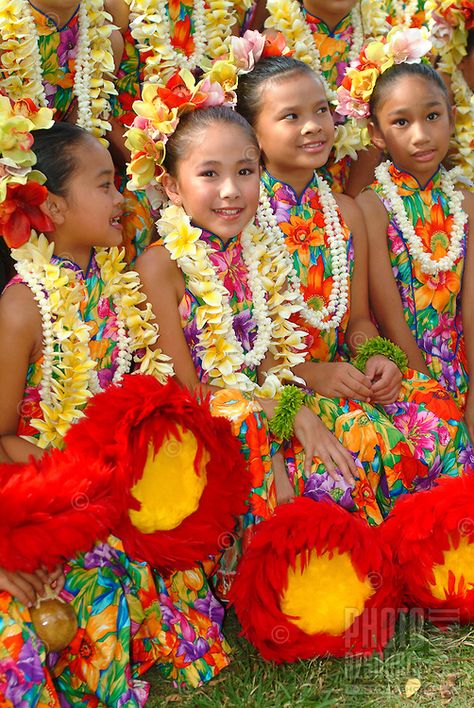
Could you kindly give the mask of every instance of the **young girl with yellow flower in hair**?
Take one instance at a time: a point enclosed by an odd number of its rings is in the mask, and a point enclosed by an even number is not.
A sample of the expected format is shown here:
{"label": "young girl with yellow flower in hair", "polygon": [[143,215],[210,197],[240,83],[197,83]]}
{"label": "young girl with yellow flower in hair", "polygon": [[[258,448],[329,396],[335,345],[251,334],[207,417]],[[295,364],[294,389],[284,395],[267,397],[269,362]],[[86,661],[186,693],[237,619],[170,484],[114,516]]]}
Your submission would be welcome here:
{"label": "young girl with yellow flower in hair", "polygon": [[[293,53],[293,57],[309,65],[322,79],[330,105],[334,108],[335,92],[341,83],[346,67],[358,56],[365,38],[382,36],[390,30],[386,14],[377,3],[371,1],[347,0],[341,1],[311,0],[268,0],[267,5],[269,15],[264,27],[281,31],[285,37],[289,48]],[[367,132],[359,128],[355,122],[335,112],[336,131],[335,145],[330,154],[328,163],[322,172],[330,182],[334,191],[347,193],[354,196],[372,180],[374,168],[379,158],[378,150],[365,151],[369,142]]]}
{"label": "young girl with yellow flower in hair", "polygon": [[[289,265],[289,279],[302,307],[297,322],[309,335],[307,361],[293,370],[316,392],[315,409],[326,424],[361,463],[366,475],[366,484],[347,493],[347,501],[362,510],[371,524],[380,524],[398,495],[428,487],[439,474],[458,475],[464,467],[457,460],[458,451],[469,444],[456,407],[434,381],[413,381],[413,375],[403,381],[399,366],[404,370],[404,358],[400,349],[389,341],[381,339],[370,319],[367,292],[367,246],[362,214],[352,200],[344,195],[333,195],[328,185],[314,170],[323,164],[332,145],[334,129],[322,83],[307,65],[288,57],[274,57],[258,62],[253,70],[239,79],[237,108],[255,127],[262,152],[262,189],[257,219],[266,231],[271,231]],[[328,488],[334,498],[346,492],[345,487],[330,485],[322,469],[303,481],[297,473],[300,451],[294,446],[286,451],[288,467],[297,491],[313,489],[315,498]],[[433,404],[441,396],[438,408]]]}
{"label": "young girl with yellow flower in hair", "polygon": [[411,368],[436,379],[455,400],[462,411],[472,440],[474,435],[474,407],[469,391],[469,370],[473,367],[474,341],[469,317],[463,317],[463,313],[470,313],[474,304],[471,243],[474,214],[474,196],[456,187],[457,177],[441,165],[447,154],[454,123],[452,110],[445,85],[434,69],[427,64],[402,62],[380,71],[370,101],[370,126],[373,142],[388,153],[389,159],[376,169],[376,182],[358,198],[368,227],[370,251],[370,286],[372,307],[382,333],[392,338],[406,352]]}
{"label": "young girl with yellow flower in hair", "polygon": [[[30,101],[11,106],[8,98],[0,98],[1,136],[8,127],[10,140],[1,139],[2,161],[2,201],[0,205],[0,230],[12,249],[17,272],[0,298],[0,442],[3,460],[18,462],[41,457],[46,447],[57,447],[92,395],[120,381],[132,365],[163,380],[173,371],[158,349],[150,350],[157,337],[149,308],[143,308],[137,273],[126,272],[123,255],[117,248],[122,238],[120,222],[123,198],[113,185],[114,169],[110,154],[100,142],[81,127],[59,122],[48,130],[33,130],[52,123],[44,109],[38,112]],[[156,665],[165,677],[194,687],[215,676],[229,662],[220,627],[224,611],[213,596],[201,569],[161,576],[145,562],[130,559],[118,538],[113,537],[76,557],[49,577],[40,567],[34,575],[0,569],[0,693],[8,705],[48,706],[109,705],[144,706],[150,687],[139,676],[152,665]],[[46,654],[47,648],[35,633],[29,610],[51,582],[59,591],[64,584],[63,598],[75,608],[79,629],[71,643],[58,654]]]}
{"label": "young girl with yellow flower in hair", "polygon": [[474,7],[470,0],[458,0],[454,2],[445,0],[427,0],[426,7],[430,37],[437,57],[435,66],[442,76],[450,90],[456,110],[454,116],[455,128],[447,161],[461,168],[463,181],[472,191],[474,183],[474,137],[472,127],[474,120]]}

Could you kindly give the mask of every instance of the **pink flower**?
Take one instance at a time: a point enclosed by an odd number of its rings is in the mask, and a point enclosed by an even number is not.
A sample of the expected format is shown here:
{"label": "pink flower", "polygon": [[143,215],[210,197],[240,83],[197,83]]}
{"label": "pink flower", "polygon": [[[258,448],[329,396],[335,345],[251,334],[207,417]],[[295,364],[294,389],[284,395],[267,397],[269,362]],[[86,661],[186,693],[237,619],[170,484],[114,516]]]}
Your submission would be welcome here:
{"label": "pink flower", "polygon": [[430,51],[432,47],[431,42],[426,38],[426,34],[423,30],[416,28],[411,28],[403,31],[396,30],[392,36],[388,38],[390,49],[390,53],[393,59],[396,64],[404,62],[409,63],[419,63],[420,59]]}
{"label": "pink flower", "polygon": [[146,130],[152,122],[149,119],[136,115],[132,123],[132,127],[137,128],[142,130]]}
{"label": "pink flower", "polygon": [[253,69],[255,64],[259,59],[262,54],[265,44],[265,38],[261,33],[255,30],[247,30],[242,37],[231,37],[231,43],[236,65],[241,73],[248,73]]}
{"label": "pink flower", "polygon": [[450,42],[453,34],[454,28],[443,16],[433,12],[433,23],[431,29],[430,38],[434,46],[438,49],[442,48],[446,44]]}
{"label": "pink flower", "polygon": [[362,118],[366,118],[370,115],[369,104],[365,102],[362,102],[354,98],[349,91],[344,86],[340,86],[337,90],[337,99],[338,103],[337,110],[337,114],[348,116],[359,119]]}
{"label": "pink flower", "polygon": [[222,105],[225,101],[225,93],[223,87],[217,82],[211,82],[207,77],[200,86],[200,92],[206,95],[206,98],[200,106],[203,108]]}

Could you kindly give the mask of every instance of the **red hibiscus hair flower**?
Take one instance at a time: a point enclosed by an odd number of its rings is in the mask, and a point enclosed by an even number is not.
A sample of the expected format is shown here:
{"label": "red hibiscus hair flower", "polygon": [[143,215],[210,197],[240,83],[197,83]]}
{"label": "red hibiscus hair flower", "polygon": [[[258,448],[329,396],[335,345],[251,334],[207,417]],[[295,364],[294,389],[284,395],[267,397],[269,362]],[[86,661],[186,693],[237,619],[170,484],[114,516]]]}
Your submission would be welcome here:
{"label": "red hibiscus hair flower", "polygon": [[32,228],[41,232],[52,231],[54,227],[50,218],[40,210],[40,205],[47,199],[48,189],[33,180],[24,185],[18,183],[8,184],[6,198],[0,205],[0,233],[10,248],[18,248],[28,241]]}

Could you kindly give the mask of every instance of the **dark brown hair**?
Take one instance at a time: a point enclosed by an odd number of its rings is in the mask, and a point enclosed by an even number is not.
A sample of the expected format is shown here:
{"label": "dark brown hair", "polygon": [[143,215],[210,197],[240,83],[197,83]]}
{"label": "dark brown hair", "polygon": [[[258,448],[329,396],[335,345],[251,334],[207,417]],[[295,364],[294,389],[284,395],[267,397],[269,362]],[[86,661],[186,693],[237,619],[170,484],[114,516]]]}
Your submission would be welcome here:
{"label": "dark brown hair", "polygon": [[188,153],[190,148],[196,140],[196,133],[206,130],[216,123],[224,123],[237,126],[243,130],[249,140],[259,153],[258,142],[252,127],[241,115],[228,106],[214,106],[204,109],[199,109],[182,116],[175,131],[166,143],[166,152],[164,166],[167,172],[176,177],[177,164]]}

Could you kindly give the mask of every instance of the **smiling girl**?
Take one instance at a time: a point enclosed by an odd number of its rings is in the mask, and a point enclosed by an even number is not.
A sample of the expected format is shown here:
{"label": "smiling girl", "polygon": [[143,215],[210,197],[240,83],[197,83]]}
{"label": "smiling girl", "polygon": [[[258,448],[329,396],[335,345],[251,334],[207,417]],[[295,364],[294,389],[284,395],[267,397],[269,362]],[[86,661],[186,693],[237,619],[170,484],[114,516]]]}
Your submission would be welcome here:
{"label": "smiling girl", "polygon": [[[404,382],[395,361],[404,369],[400,350],[390,342],[381,341],[369,314],[367,278],[367,244],[363,218],[359,208],[346,195],[333,195],[324,180],[313,171],[325,161],[333,141],[333,126],[322,84],[309,67],[291,58],[275,57],[258,62],[251,72],[241,77],[238,90],[238,108],[256,129],[263,159],[262,190],[257,218],[266,230],[271,230],[290,260],[292,285],[305,297],[297,324],[309,334],[308,361],[294,370],[318,394],[316,400],[321,417],[361,462],[376,492],[377,503],[371,504],[369,516],[371,523],[380,523],[399,494],[423,488],[441,472],[456,475],[462,468],[457,459],[457,448],[468,445],[464,427],[459,425],[459,413],[453,403],[448,401],[448,414],[443,416],[446,394],[434,381],[414,381],[412,371]],[[315,476],[305,484],[322,485],[325,479]],[[360,503],[356,488],[353,492],[356,503]],[[436,410],[437,396],[444,398]],[[361,359],[358,353],[360,345],[364,353]]]}
{"label": "smiling girl", "polygon": [[[38,121],[48,124],[42,111],[25,115],[26,104],[21,104],[22,113],[5,116],[7,99],[3,97],[2,116],[20,145],[15,154],[34,163],[39,171],[4,172],[1,182],[8,192],[0,205],[0,228],[13,250],[17,275],[10,281],[0,299],[0,460],[16,463],[42,457],[46,448],[62,446],[65,433],[80,416],[89,399],[112,384],[119,384],[134,362],[139,370],[146,371],[141,356],[150,363],[151,371],[163,382],[172,371],[157,349],[153,353],[148,346],[157,339],[149,309],[143,308],[137,273],[126,272],[122,253],[116,248],[123,238],[120,220],[123,198],[113,185],[114,167],[107,149],[85,130],[68,123],[57,123],[47,130],[34,130],[33,154],[25,148],[31,137],[24,129]],[[194,687],[216,675],[229,661],[219,626],[224,612],[212,595],[201,568],[162,577],[146,563],[128,557],[119,538],[112,537],[77,556],[48,577],[42,568],[31,574],[0,569],[0,695],[11,705],[45,706],[112,705],[144,706],[150,686],[139,677],[154,663],[165,677]],[[71,644],[60,653],[47,655],[47,647],[37,638],[29,611],[51,582],[59,592],[64,584],[65,599],[75,608],[79,629]],[[35,182],[44,174],[46,187]],[[48,234],[37,235],[31,226]]]}

